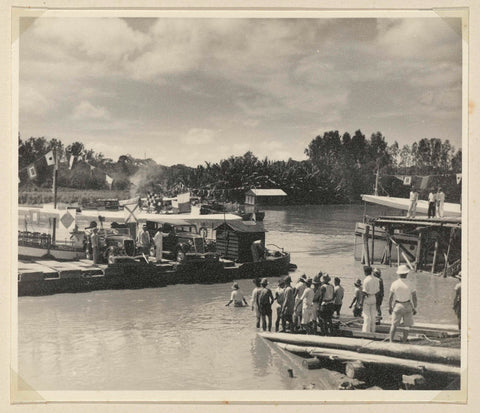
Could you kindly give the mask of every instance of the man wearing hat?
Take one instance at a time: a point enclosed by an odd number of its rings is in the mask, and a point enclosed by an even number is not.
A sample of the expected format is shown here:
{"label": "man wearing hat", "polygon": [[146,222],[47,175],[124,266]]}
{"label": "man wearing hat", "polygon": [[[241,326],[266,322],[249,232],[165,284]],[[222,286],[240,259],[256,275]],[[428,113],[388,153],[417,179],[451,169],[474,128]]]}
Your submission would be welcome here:
{"label": "man wearing hat", "polygon": [[139,252],[145,254],[149,254],[150,247],[151,243],[150,235],[148,231],[147,232],[147,228],[146,224],[143,224],[137,236],[137,247],[139,248]]}
{"label": "man wearing hat", "polygon": [[299,279],[296,284],[294,288],[295,303],[294,310],[293,318],[294,328],[296,331],[301,323],[302,313],[302,307],[297,305],[306,287],[305,283],[306,281],[306,274],[303,274]]}
{"label": "man wearing hat", "polygon": [[232,291],[230,299],[226,306],[228,306],[233,302],[235,307],[243,307],[245,303],[245,307],[249,305],[248,304],[243,294],[239,288],[238,282],[234,282],[232,286]]}
{"label": "man wearing hat", "polygon": [[290,332],[293,332],[294,327],[293,326],[293,317],[295,300],[293,287],[291,285],[291,278],[288,274],[284,279],[285,284],[283,302],[281,308],[282,324],[282,328],[283,332],[287,332],[287,321]]}
{"label": "man wearing hat", "polygon": [[313,334],[312,323],[314,319],[313,308],[313,304],[314,292],[311,287],[312,283],[312,278],[307,278],[305,281],[305,285],[306,287],[296,305],[296,307],[302,306],[302,318],[301,323],[303,327],[307,334]]}
{"label": "man wearing hat", "polygon": [[257,296],[257,303],[259,310],[261,318],[262,324],[262,329],[266,332],[267,324],[267,317],[268,319],[268,331],[271,331],[272,323],[272,310],[271,306],[274,300],[273,294],[268,287],[267,289],[268,281],[265,277],[261,281],[261,285],[262,287]]}
{"label": "man wearing hat", "polygon": [[330,335],[333,333],[332,328],[333,304],[334,296],[334,286],[329,283],[331,279],[328,274],[324,274],[321,278],[322,284],[320,288],[320,303],[319,318],[321,331],[322,335]]}
{"label": "man wearing hat", "polygon": [[363,283],[363,290],[364,296],[363,307],[364,321],[362,329],[363,332],[369,332],[374,333],[376,329],[376,317],[377,313],[376,302],[376,295],[380,290],[380,284],[378,278],[372,275],[372,268],[369,266],[364,266],[364,272],[366,276]]}
{"label": "man wearing hat", "polygon": [[408,327],[413,326],[413,317],[416,313],[417,301],[416,291],[412,284],[406,279],[410,269],[405,265],[400,265],[396,272],[400,278],[393,282],[390,288],[389,303],[389,312],[392,316],[392,324],[390,330],[390,342],[393,342],[396,330],[402,320],[405,327],[403,331],[403,342],[406,342],[408,338]]}
{"label": "man wearing hat", "polygon": [[313,301],[313,310],[314,318],[313,329],[316,334],[317,331],[317,326],[319,323],[321,298],[322,292],[320,288],[321,284],[322,271],[318,273],[318,274],[314,276],[313,281],[312,280],[314,294]]}

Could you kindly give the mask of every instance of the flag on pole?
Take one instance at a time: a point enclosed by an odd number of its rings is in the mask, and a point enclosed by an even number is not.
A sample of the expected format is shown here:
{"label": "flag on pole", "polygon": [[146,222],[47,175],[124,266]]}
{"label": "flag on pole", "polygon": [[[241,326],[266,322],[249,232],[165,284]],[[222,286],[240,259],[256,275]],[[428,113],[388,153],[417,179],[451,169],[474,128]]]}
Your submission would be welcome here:
{"label": "flag on pole", "polygon": [[54,165],[55,163],[55,158],[53,152],[54,151],[50,151],[45,155],[46,161],[48,166]]}
{"label": "flag on pole", "polygon": [[458,184],[460,183],[462,179],[462,175],[461,173],[457,173],[456,176],[456,183]]}
{"label": "flag on pole", "polygon": [[412,177],[410,176],[405,176],[403,182],[404,185],[411,185],[412,181]]}
{"label": "flag on pole", "polygon": [[30,179],[32,179],[36,178],[37,174],[36,170],[34,165],[30,165],[28,168],[28,174]]}

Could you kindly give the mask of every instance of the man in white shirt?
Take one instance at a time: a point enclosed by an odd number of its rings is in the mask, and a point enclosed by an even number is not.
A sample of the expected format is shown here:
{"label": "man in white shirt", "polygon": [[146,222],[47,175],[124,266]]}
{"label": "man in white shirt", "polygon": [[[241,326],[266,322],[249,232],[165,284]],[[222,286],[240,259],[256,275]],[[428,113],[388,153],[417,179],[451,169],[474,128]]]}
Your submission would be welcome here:
{"label": "man in white shirt", "polygon": [[413,326],[413,317],[416,313],[417,299],[415,287],[406,279],[410,269],[405,265],[398,266],[397,273],[400,278],[393,282],[390,289],[389,304],[389,312],[392,316],[392,322],[390,330],[390,342],[393,342],[396,330],[401,321],[403,320],[404,327],[403,334],[403,342],[406,342],[408,338],[409,329],[407,328]]}
{"label": "man in white shirt", "polygon": [[407,214],[407,218],[415,218],[418,198],[418,192],[417,192],[415,187],[413,185],[412,187],[409,198],[410,202],[409,207]]}
{"label": "man in white shirt", "polygon": [[443,217],[444,215],[444,207],[445,195],[441,188],[439,186],[436,196],[436,209],[437,217]]}
{"label": "man in white shirt", "polygon": [[362,329],[363,332],[369,332],[374,333],[376,328],[376,317],[377,313],[376,304],[376,295],[380,289],[379,280],[372,275],[372,268],[369,266],[364,266],[364,272],[366,277],[363,283],[363,295],[364,293],[363,309],[364,321]]}
{"label": "man in white shirt", "polygon": [[157,264],[162,262],[163,252],[163,234],[161,230],[161,228],[159,228],[155,235],[153,239],[153,241],[155,245],[156,256],[156,260]]}
{"label": "man in white shirt", "polygon": [[151,239],[150,241],[150,236],[147,230],[147,225],[143,224],[137,235],[137,246],[139,250],[139,252],[145,254],[149,254]]}

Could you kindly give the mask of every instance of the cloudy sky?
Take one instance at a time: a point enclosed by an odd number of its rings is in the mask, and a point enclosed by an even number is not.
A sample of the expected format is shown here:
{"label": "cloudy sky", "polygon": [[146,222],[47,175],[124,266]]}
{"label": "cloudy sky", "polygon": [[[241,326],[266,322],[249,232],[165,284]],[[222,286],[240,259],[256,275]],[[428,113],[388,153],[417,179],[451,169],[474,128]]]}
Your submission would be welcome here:
{"label": "cloudy sky", "polygon": [[150,157],[165,165],[182,163],[193,166],[208,161],[218,161],[232,154],[240,155],[251,149],[257,157],[275,159],[304,159],[304,149],[314,137],[328,130],[355,132],[358,128],[369,137],[372,132],[381,131],[390,143],[409,144],[423,137],[449,139],[456,148],[461,146],[461,23],[459,19],[421,18],[397,19],[328,19],[112,18],[66,18],[21,18],[23,33],[20,38],[20,133],[23,138],[34,136],[57,137],[67,144],[77,140],[115,160],[121,154],[129,153],[136,157]]}

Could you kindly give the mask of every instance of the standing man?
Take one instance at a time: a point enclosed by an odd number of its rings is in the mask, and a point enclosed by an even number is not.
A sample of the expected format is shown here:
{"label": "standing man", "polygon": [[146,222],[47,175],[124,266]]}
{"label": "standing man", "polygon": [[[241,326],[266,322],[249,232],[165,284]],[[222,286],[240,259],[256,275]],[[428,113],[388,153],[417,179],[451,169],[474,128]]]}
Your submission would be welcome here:
{"label": "standing man", "polygon": [[252,296],[251,300],[252,306],[251,304],[252,311],[255,311],[256,321],[256,328],[260,328],[260,313],[258,305],[258,293],[260,292],[261,288],[260,280],[257,276],[253,281],[255,285],[255,287],[252,292]]}
{"label": "standing man", "polygon": [[436,204],[437,202],[436,209],[437,217],[441,217],[440,218],[444,216],[444,207],[445,195],[441,187],[439,187],[436,196]]}
{"label": "standing man", "polygon": [[146,224],[143,224],[140,230],[139,231],[137,238],[137,245],[140,251],[138,252],[149,255],[149,252],[151,242],[149,233],[148,233]]}
{"label": "standing man", "polygon": [[283,301],[281,309],[282,322],[282,326],[283,332],[286,332],[286,326],[288,322],[290,332],[293,332],[293,318],[295,298],[294,295],[294,290],[291,285],[291,278],[288,274],[284,279],[285,286],[284,293]]}
{"label": "standing man", "polygon": [[93,262],[93,264],[98,264],[100,261],[99,240],[98,229],[99,228],[95,227],[91,236],[90,236],[92,248]]}
{"label": "standing man", "polygon": [[364,266],[364,273],[366,277],[363,283],[363,289],[364,299],[363,303],[364,321],[362,329],[363,332],[369,332],[374,333],[376,328],[375,329],[376,321],[377,310],[376,303],[376,295],[380,290],[380,284],[378,279],[372,275],[372,268],[368,266]]}
{"label": "standing man", "polygon": [[306,287],[305,283],[306,281],[306,274],[303,274],[299,279],[296,284],[294,288],[295,303],[293,316],[294,328],[296,330],[298,329],[301,323],[302,313],[302,307],[297,305]]}
{"label": "standing man", "polygon": [[276,311],[275,331],[278,332],[279,330],[281,318],[281,311],[284,298],[284,289],[285,283],[283,279],[280,279],[278,283],[278,287],[275,291],[275,301],[277,302]]}
{"label": "standing man", "polygon": [[153,241],[155,245],[156,256],[156,260],[157,264],[162,262],[163,252],[163,234],[161,230],[161,228],[159,228],[155,235],[153,239]]}
{"label": "standing man", "polygon": [[409,268],[405,265],[398,266],[397,273],[400,278],[393,282],[390,289],[389,302],[389,312],[392,316],[392,324],[390,330],[390,342],[393,342],[396,330],[401,321],[403,321],[405,327],[403,331],[403,342],[406,342],[408,338],[409,329],[407,328],[413,326],[413,317],[416,313],[417,299],[415,287],[406,279],[409,272]]}
{"label": "standing man", "polygon": [[374,267],[373,271],[373,275],[378,279],[379,283],[379,290],[376,295],[376,301],[377,319],[377,324],[380,324],[382,317],[381,306],[383,302],[384,296],[384,285],[383,280],[381,277],[381,273],[380,269]]}
{"label": "standing man", "polygon": [[415,186],[412,186],[409,199],[410,201],[409,207],[407,215],[407,218],[415,218],[417,204],[418,198],[418,193],[416,190]]}
{"label": "standing man", "polygon": [[314,332],[312,327],[313,321],[313,305],[314,291],[311,287],[312,283],[312,278],[308,278],[305,282],[306,287],[303,292],[301,297],[295,307],[302,305],[302,318],[301,323],[303,327],[307,334],[311,334]]}
{"label": "standing man", "polygon": [[320,304],[319,317],[321,333],[323,335],[332,335],[333,331],[332,319],[333,311],[334,290],[334,286],[328,283],[331,279],[329,275],[326,272],[321,278],[322,284],[320,288]]}
{"label": "standing man", "polygon": [[272,311],[271,306],[274,300],[273,294],[269,288],[267,288],[268,282],[267,278],[263,278],[261,282],[262,287],[258,294],[257,299],[257,305],[258,305],[262,322],[262,327],[263,331],[266,331],[267,325],[267,318],[268,320],[268,331],[271,331],[272,323]]}
{"label": "standing man", "polygon": [[428,199],[428,218],[434,218],[436,214],[436,196],[433,189],[429,192]]}
{"label": "standing man", "polygon": [[337,317],[340,317],[340,311],[343,303],[344,293],[344,288],[340,285],[341,281],[339,277],[335,277],[334,280],[334,297],[333,312],[336,313]]}

